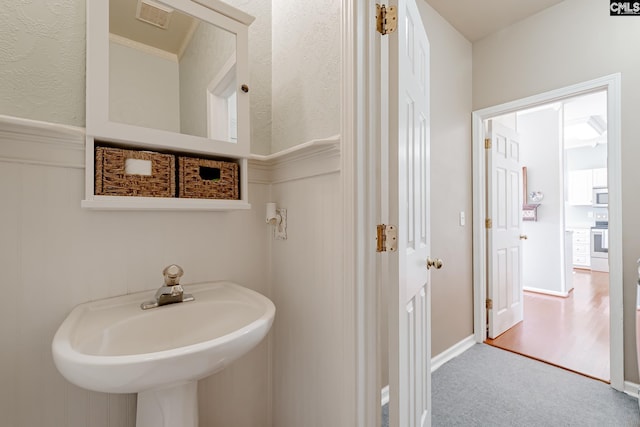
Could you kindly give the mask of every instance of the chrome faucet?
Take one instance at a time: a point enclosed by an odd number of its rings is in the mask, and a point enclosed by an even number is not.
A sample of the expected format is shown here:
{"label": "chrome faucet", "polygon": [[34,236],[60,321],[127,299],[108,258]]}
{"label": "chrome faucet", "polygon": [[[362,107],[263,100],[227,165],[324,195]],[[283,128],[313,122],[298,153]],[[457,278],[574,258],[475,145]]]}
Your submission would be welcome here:
{"label": "chrome faucet", "polygon": [[141,307],[143,310],[157,307],[169,304],[184,302],[193,301],[194,297],[190,294],[185,294],[182,286],[179,282],[183,274],[183,269],[177,265],[173,264],[168,266],[163,270],[164,280],[164,285],[158,289],[153,300],[142,302]]}

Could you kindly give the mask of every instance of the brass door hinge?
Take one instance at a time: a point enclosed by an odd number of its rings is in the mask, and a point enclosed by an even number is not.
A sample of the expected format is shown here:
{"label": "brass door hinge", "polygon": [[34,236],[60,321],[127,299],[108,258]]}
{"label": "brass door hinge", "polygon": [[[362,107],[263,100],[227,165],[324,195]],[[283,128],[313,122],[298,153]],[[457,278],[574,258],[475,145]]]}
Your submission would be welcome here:
{"label": "brass door hinge", "polygon": [[486,302],[486,309],[493,309],[493,303],[492,299],[487,299]]}
{"label": "brass door hinge", "polygon": [[485,138],[485,149],[491,149],[492,147],[492,145],[491,138]]}
{"label": "brass door hinge", "polygon": [[397,230],[395,226],[391,225],[379,224],[377,227],[377,234],[376,241],[377,239],[376,252],[393,252],[397,250]]}
{"label": "brass door hinge", "polygon": [[397,28],[397,12],[395,6],[390,6],[388,7],[383,4],[376,4],[376,29],[380,34],[385,35],[394,32]]}
{"label": "brass door hinge", "polygon": [[487,218],[485,221],[485,225],[486,229],[491,229],[492,227],[492,220],[491,218]]}

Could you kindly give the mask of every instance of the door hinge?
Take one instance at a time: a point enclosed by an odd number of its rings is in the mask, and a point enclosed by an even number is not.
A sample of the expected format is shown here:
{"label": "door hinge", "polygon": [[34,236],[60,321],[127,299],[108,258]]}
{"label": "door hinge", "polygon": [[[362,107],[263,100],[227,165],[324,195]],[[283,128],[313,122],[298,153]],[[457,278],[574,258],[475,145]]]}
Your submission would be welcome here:
{"label": "door hinge", "polygon": [[486,302],[486,309],[493,309],[493,303],[492,299],[487,299]]}
{"label": "door hinge", "polygon": [[491,229],[492,227],[492,220],[491,218],[487,218],[485,221],[485,225],[486,229]]}
{"label": "door hinge", "polygon": [[377,239],[376,252],[393,252],[397,250],[397,230],[395,226],[391,225],[379,224],[377,227],[377,234],[376,241]]}
{"label": "door hinge", "polygon": [[485,138],[484,142],[485,148],[486,149],[491,149],[492,147],[492,145],[491,138]]}
{"label": "door hinge", "polygon": [[380,34],[385,35],[394,32],[397,28],[397,12],[395,6],[390,6],[388,7],[383,4],[376,4],[376,29]]}

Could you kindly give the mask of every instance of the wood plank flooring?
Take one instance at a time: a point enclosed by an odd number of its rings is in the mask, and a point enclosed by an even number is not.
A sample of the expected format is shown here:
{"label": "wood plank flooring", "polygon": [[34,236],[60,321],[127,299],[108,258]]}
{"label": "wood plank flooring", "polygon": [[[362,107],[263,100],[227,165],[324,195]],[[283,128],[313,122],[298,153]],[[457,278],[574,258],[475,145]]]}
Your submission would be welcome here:
{"label": "wood plank flooring", "polygon": [[524,293],[524,320],[495,339],[487,339],[487,344],[520,354],[564,368],[606,382],[610,381],[609,326],[609,273],[575,269],[573,273],[574,290],[565,298],[529,292]]}

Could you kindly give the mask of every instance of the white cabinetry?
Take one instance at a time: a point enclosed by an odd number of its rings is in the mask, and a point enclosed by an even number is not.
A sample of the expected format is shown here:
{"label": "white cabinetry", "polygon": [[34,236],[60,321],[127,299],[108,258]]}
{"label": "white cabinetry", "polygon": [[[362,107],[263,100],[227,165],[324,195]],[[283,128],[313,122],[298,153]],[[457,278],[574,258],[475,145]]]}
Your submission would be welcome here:
{"label": "white cabinetry", "polygon": [[[255,18],[219,0],[162,0],[171,10],[171,23],[181,21],[190,30],[187,37],[176,40],[179,52],[167,45],[158,43],[157,36],[129,38],[128,34],[142,34],[128,25],[148,25],[134,20],[120,20],[123,4],[135,5],[135,1],[100,0],[87,2],[87,43],[86,186],[83,207],[98,209],[161,209],[176,210],[187,209],[212,210],[248,209],[247,160],[250,155],[250,141],[248,69],[248,27]],[[133,150],[147,150],[171,155],[234,163],[238,165],[238,200],[161,197],[118,196],[95,194],[95,149],[97,145]],[[138,51],[126,58],[150,57],[143,63],[123,62],[114,43]],[[178,81],[157,80],[160,69],[149,66],[161,60],[172,63],[166,72],[167,78],[177,76]],[[176,96],[157,98],[157,91],[177,92]],[[124,76],[136,75],[135,85],[125,80]],[[213,182],[220,178],[204,176],[201,171],[202,180]],[[128,175],[147,175],[136,172],[124,172]],[[171,106],[167,105],[169,97],[176,103]],[[126,73],[118,73],[123,65]]]}
{"label": "white cabinetry", "polygon": [[569,171],[568,178],[568,196],[567,200],[570,205],[592,205],[593,176],[592,169],[586,169],[584,170],[577,170]]}
{"label": "white cabinetry", "polygon": [[597,169],[586,169],[569,171],[568,176],[568,182],[567,191],[568,189],[567,202],[571,205],[579,206],[582,205],[592,205],[593,193],[593,188],[603,187],[607,187],[607,168],[599,168]]}
{"label": "white cabinetry", "polygon": [[592,187],[596,188],[599,187],[607,187],[607,169],[605,168],[599,168],[597,169],[593,169],[592,172]]}
{"label": "white cabinetry", "polygon": [[574,228],[572,241],[573,251],[572,256],[573,262],[573,266],[577,268],[590,268],[590,228]]}

